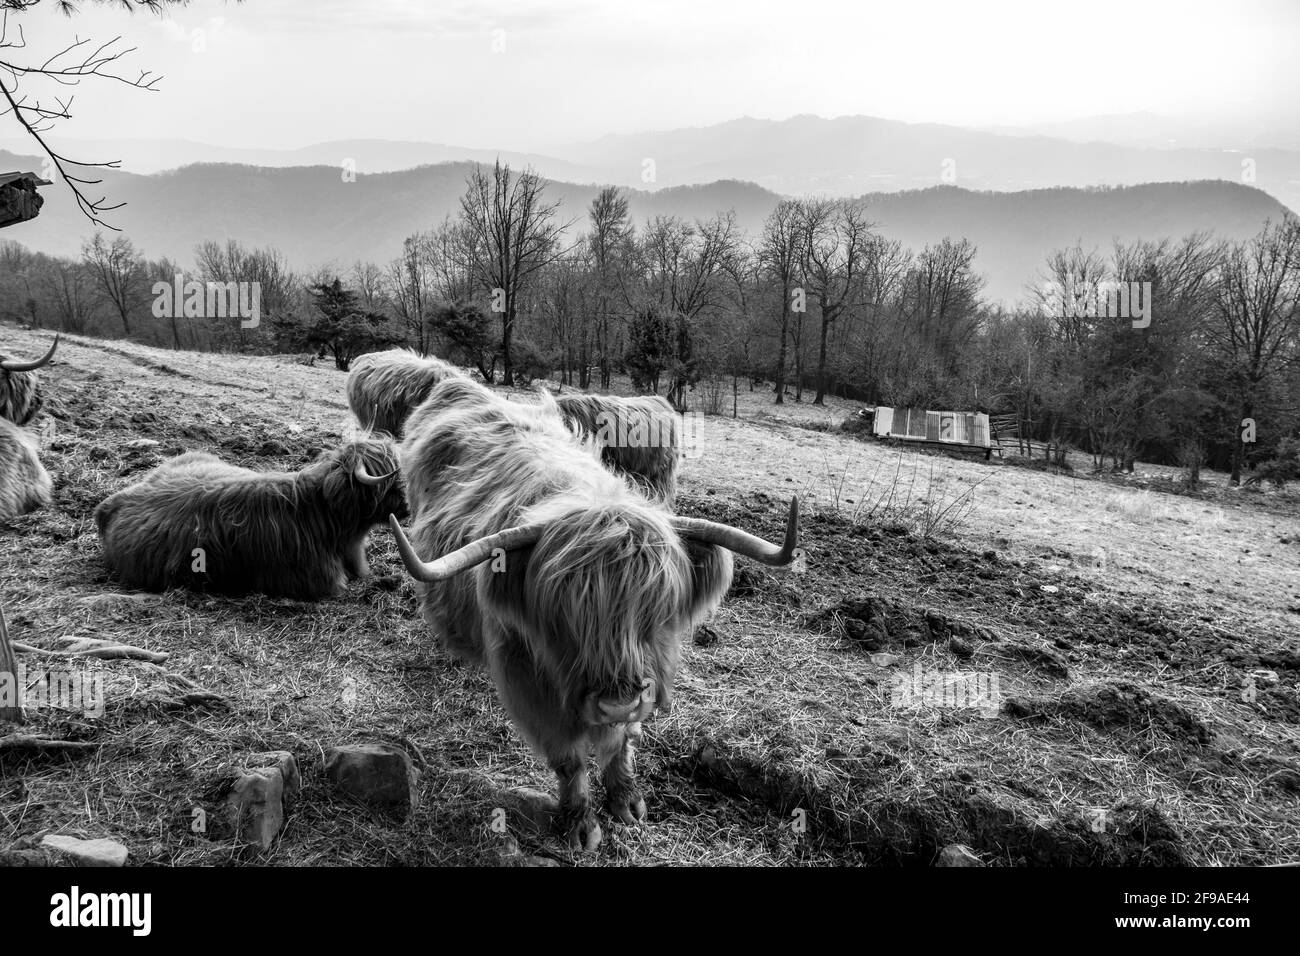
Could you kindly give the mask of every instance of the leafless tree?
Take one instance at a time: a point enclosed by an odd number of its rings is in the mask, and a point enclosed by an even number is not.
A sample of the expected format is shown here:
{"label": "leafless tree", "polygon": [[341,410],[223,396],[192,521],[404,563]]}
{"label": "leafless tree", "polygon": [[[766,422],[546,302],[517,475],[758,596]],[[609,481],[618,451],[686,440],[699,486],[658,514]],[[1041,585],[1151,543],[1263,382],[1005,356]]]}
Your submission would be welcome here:
{"label": "leafless tree", "polygon": [[800,204],[798,200],[785,199],[779,202],[765,222],[759,248],[759,260],[765,273],[779,289],[780,299],[778,356],[775,371],[775,404],[784,404],[785,380],[792,313],[792,292],[799,282],[801,261]]}
{"label": "leafless tree", "polygon": [[[613,288],[620,280],[619,270],[625,266],[627,246],[632,234],[627,197],[615,187],[604,187],[594,199],[589,210],[589,229],[587,240],[596,281],[596,347],[599,354],[602,388],[610,388],[615,352],[611,327],[615,317],[612,313]],[[589,385],[588,329],[584,326],[578,330],[580,341],[578,361],[580,366],[580,387],[585,388]]]}
{"label": "leafless tree", "polygon": [[82,260],[95,283],[108,300],[122,323],[124,334],[129,337],[131,333],[130,314],[138,300],[143,284],[142,260],[130,239],[120,235],[107,242],[102,233],[96,232],[95,236],[82,244]]}
{"label": "leafless tree", "polygon": [[1254,417],[1257,399],[1265,382],[1295,364],[1300,353],[1300,250],[1300,220],[1290,215],[1279,223],[1269,222],[1256,238],[1233,246],[1225,257],[1219,279],[1216,304],[1219,321],[1210,334],[1228,368],[1229,376],[1236,390],[1241,421],[1233,423],[1238,432],[1233,443],[1230,481],[1239,485],[1245,449],[1240,431],[1243,421]]}
{"label": "leafless tree", "polygon": [[875,235],[863,205],[847,200],[813,199],[801,203],[799,221],[801,268],[808,295],[818,301],[821,321],[816,393],[813,404],[823,405],[827,389],[827,342],[830,329],[842,316],[854,292]]}
{"label": "leafless tree", "polygon": [[559,224],[555,217],[560,203],[544,202],[544,181],[531,170],[516,173],[498,161],[490,173],[482,167],[477,168],[467,179],[467,190],[461,200],[461,217],[466,258],[476,279],[492,298],[492,310],[500,314],[502,333],[501,345],[504,376],[507,383],[513,382],[512,341],[521,300],[538,273],[565,251],[561,247],[561,236],[573,222]]}
{"label": "leafless tree", "polygon": [[[0,117],[11,115],[24,132],[37,143],[42,154],[47,156],[57,176],[67,184],[83,214],[98,226],[117,231],[101,217],[123,204],[108,204],[105,195],[95,199],[85,189],[103,183],[87,170],[120,167],[120,161],[82,162],[70,158],[51,144],[49,136],[60,120],[71,119],[74,95],[58,92],[79,85],[83,79],[92,78],[121,83],[141,90],[156,91],[161,77],[146,70],[134,75],[122,72],[123,62],[136,48],[122,48],[120,36],[102,43],[80,37],[48,57],[22,62],[27,43],[21,16],[39,5],[42,0],[0,0]],[[90,2],[111,2],[127,10],[145,9],[157,13],[170,4],[180,4],[185,0],[90,0]],[[72,16],[78,8],[68,0],[52,0],[65,15]]]}

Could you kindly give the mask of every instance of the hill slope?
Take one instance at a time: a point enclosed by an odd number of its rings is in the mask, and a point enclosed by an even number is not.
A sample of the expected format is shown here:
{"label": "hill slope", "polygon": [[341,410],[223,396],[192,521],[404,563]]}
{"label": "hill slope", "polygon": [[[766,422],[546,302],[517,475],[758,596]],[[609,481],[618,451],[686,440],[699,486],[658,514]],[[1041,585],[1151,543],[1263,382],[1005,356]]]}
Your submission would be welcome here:
{"label": "hill slope", "polygon": [[[0,528],[0,594],[15,641],[41,648],[86,635],[170,653],[164,667],[126,659],[98,662],[106,699],[103,717],[33,708],[29,732],[90,745],[69,756],[0,747],[0,812],[7,842],[49,831],[122,840],[135,864],[290,864],[573,863],[930,864],[941,846],[960,841],[990,864],[1263,864],[1300,858],[1300,652],[1294,633],[1300,563],[1296,521],[1235,501],[1209,515],[1201,503],[981,462],[925,458],[779,420],[705,419],[700,458],[687,460],[680,510],[776,535],[789,493],[805,495],[809,573],[797,578],[740,561],[735,584],[720,612],[686,649],[673,712],[649,722],[637,762],[651,812],[647,826],[610,825],[599,853],[580,860],[511,809],[508,839],[489,825],[517,785],[552,790],[551,775],[514,734],[484,675],[450,659],[426,630],[387,531],[377,531],[369,548],[375,576],[323,604],[181,593],[124,594],[102,567],[91,513],[98,502],[176,452],[204,449],[254,468],[298,468],[347,429],[342,373],[278,358],[204,355],[69,337],[44,375],[50,399],[39,426],[56,487],[53,507]],[[250,753],[288,749],[302,768],[303,791],[267,852],[236,854],[221,829],[223,789]],[[320,769],[324,746],[382,740],[408,749],[421,771],[419,808],[406,822],[384,818],[339,800]],[[941,502],[980,481],[967,533],[926,539],[901,522],[910,512],[858,520],[883,474]],[[952,689],[973,680],[990,693],[981,707],[950,694],[909,696],[914,680]],[[50,336],[3,327],[3,351],[35,355]],[[1125,555],[1100,569],[1090,559],[1099,541]],[[206,810],[209,830],[194,833],[194,808]],[[25,651],[29,669],[50,661]]]}

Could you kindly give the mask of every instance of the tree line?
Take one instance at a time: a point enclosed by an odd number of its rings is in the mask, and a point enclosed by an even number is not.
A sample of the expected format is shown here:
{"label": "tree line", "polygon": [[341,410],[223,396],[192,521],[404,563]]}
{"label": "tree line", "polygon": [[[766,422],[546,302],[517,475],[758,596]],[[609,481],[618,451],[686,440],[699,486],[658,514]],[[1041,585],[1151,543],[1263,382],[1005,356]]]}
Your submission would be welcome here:
{"label": "tree line", "polygon": [[[1221,242],[1210,234],[1052,250],[1014,309],[985,301],[975,245],[959,237],[942,237],[916,251],[884,236],[859,201],[814,197],[781,200],[758,235],[745,235],[729,213],[694,222],[662,215],[634,225],[623,192],[605,187],[579,218],[547,199],[542,178],[498,163],[469,175],[457,215],[406,239],[394,260],[295,273],[276,249],[252,249],[236,240],[199,245],[191,271],[166,258],[147,260],[125,236],[94,235],[75,259],[49,256],[0,240],[0,316],[39,328],[124,337],[176,349],[311,353],[344,369],[360,353],[398,345],[449,357],[496,383],[552,378],[565,387],[609,389],[621,374],[639,391],[663,394],[677,407],[719,412],[727,390],[770,388],[772,402],[824,404],[830,394],[897,407],[973,410],[1016,416],[1026,436],[1091,452],[1097,468],[1130,469],[1138,459],[1185,466],[1194,480],[1203,465],[1229,469],[1235,483],[1254,462],[1294,453],[1300,432],[1300,224],[1291,215],[1242,243]],[[261,321],[255,326],[185,314],[155,315],[153,289],[181,274],[200,283],[256,282],[260,287]],[[1143,320],[1115,313],[1115,288],[1142,295]]]}

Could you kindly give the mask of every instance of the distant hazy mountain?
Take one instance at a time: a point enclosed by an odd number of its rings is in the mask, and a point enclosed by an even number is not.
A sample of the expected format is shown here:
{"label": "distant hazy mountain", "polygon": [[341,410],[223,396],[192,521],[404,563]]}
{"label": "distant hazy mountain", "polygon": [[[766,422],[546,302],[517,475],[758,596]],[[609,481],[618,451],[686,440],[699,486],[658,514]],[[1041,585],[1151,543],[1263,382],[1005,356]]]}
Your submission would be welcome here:
{"label": "distant hazy mountain", "polygon": [[[473,163],[447,163],[391,173],[363,175],[348,183],[334,165],[277,169],[221,164],[197,165],[148,177],[106,170],[100,192],[129,205],[108,215],[149,257],[167,255],[189,264],[194,247],[202,240],[236,238],[253,245],[274,245],[300,270],[331,263],[344,269],[358,260],[386,263],[398,255],[404,237],[429,228],[456,211]],[[1177,237],[1205,229],[1236,240],[1255,234],[1266,218],[1284,215],[1283,206],[1260,190],[1226,182],[1152,184],[1111,190],[1049,189],[1010,193],[974,192],[952,186],[896,193],[873,192],[863,197],[882,232],[916,248],[948,236],[966,236],[980,247],[976,266],[989,277],[989,296],[1011,303],[1035,277],[1049,251],[1078,241],[1107,250],[1113,239]],[[733,209],[739,225],[755,237],[779,196],[753,183],[725,180],[702,185],[629,191],[631,211],[638,224],[659,213],[694,219]],[[46,252],[75,256],[93,229],[78,212],[65,185],[59,183],[41,190],[47,200],[38,219],[0,232],[0,236]],[[582,225],[597,186],[552,181],[547,195],[562,201],[561,215]],[[0,152],[0,169],[40,169],[38,160]]]}
{"label": "distant hazy mountain", "polygon": [[1018,136],[1045,136],[1077,142],[1101,142],[1117,145],[1144,148],[1234,149],[1243,150],[1269,149],[1300,150],[1300,130],[1293,121],[1225,120],[1202,120],[1165,116],[1148,111],[1086,117],[1067,121],[1039,123],[1020,126],[996,126],[985,128],[987,132]]}
{"label": "distant hazy mountain", "polygon": [[[745,118],[705,127],[610,136],[592,142],[557,146],[543,154],[466,148],[442,144],[377,140],[331,141],[295,150],[240,149],[175,140],[63,141],[59,147],[76,158],[123,159],[123,171],[147,174],[199,162],[227,162],[277,168],[320,165],[339,169],[350,159],[359,173],[393,172],[443,162],[492,162],[497,156],[516,167],[530,165],[546,178],[577,183],[607,183],[647,190],[728,180],[748,181],[782,195],[824,194],[840,196],[951,185],[977,190],[1015,191],[1063,186],[1127,185],[1217,179],[1257,186],[1300,212],[1300,147],[1300,132],[1294,127],[1185,121],[1140,113],[990,131],[935,124],[914,124],[863,116],[828,119],[806,115],[778,121]],[[29,144],[17,141],[12,148],[27,152]]]}
{"label": "distant hazy mountain", "polygon": [[[119,161],[121,171],[145,175],[199,163],[231,163],[262,167],[331,166],[342,170],[346,162],[359,173],[391,172],[439,163],[462,161],[492,163],[497,157],[515,167],[533,166],[549,177],[577,181],[593,178],[595,173],[558,158],[523,152],[469,148],[437,143],[367,139],[330,141],[295,149],[245,148],[222,146],[180,139],[145,139],[91,140],[61,139],[57,145],[62,153],[82,162]],[[26,152],[31,147],[29,139],[0,139],[0,151]]]}
{"label": "distant hazy mountain", "polygon": [[596,170],[601,180],[639,186],[644,162],[653,159],[656,184],[666,186],[733,178],[752,181],[779,193],[848,195],[950,184],[977,190],[1019,190],[1069,186],[1118,185],[1215,179],[1254,184],[1300,212],[1300,151],[1261,148],[1247,154],[1226,149],[1151,149],[1023,135],[1008,135],[935,124],[912,124],[858,115],[829,119],[804,115],[781,121],[746,118],[708,127],[614,136],[550,151],[567,160]]}

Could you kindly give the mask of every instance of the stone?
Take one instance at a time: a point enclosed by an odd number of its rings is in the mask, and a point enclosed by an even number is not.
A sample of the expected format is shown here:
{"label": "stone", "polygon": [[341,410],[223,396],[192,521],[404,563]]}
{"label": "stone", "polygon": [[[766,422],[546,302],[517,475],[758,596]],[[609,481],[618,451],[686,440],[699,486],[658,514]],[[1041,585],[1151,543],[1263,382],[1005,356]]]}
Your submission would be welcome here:
{"label": "stone", "polygon": [[328,779],[340,793],[364,805],[405,817],[418,806],[418,774],[408,754],[400,748],[386,744],[357,744],[334,747],[327,750],[324,768]]}
{"label": "stone", "polygon": [[253,755],[245,763],[245,768],[251,772],[273,767],[279,770],[283,782],[284,796],[291,799],[301,793],[301,776],[294,757],[287,751],[271,751]]}
{"label": "stone", "polygon": [[284,822],[283,801],[285,786],[279,767],[265,767],[243,775],[237,779],[227,799],[226,804],[234,832],[239,840],[265,850],[271,847]]}
{"label": "stone", "polygon": [[41,846],[69,856],[78,866],[89,867],[115,868],[124,866],[129,856],[127,848],[121,844],[109,839],[84,840],[68,836],[56,835],[47,835],[41,841]]}
{"label": "stone", "polygon": [[529,787],[516,787],[506,792],[507,823],[518,823],[527,828],[540,832],[548,832],[559,811],[558,799],[549,794]]}
{"label": "stone", "polygon": [[981,867],[985,865],[973,852],[970,848],[960,844],[951,844],[942,849],[934,865],[940,867]]}

